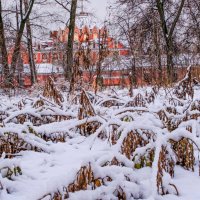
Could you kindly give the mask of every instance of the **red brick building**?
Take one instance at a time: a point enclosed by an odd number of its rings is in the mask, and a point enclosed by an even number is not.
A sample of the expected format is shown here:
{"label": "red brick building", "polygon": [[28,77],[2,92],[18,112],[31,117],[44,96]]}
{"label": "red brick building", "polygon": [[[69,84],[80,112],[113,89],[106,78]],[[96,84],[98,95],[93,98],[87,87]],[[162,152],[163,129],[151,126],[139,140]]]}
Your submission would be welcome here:
{"label": "red brick building", "polygon": [[[39,42],[34,45],[34,56],[36,67],[38,79],[40,81],[44,81],[49,76],[53,74],[58,74],[59,76],[63,74],[63,55],[65,52],[65,47],[67,43],[69,30],[67,27],[64,30],[60,29],[59,30],[50,32],[50,36],[48,40]],[[113,54],[117,54],[119,56],[128,56],[129,52],[128,48],[119,41],[116,40],[110,36],[109,31],[105,29],[105,27],[101,28],[97,28],[95,25],[92,29],[87,26],[85,26],[81,28],[76,27],[74,37],[74,52],[76,53],[81,45],[89,45],[90,51],[92,63],[95,65],[98,59],[99,48],[99,44],[103,36],[106,32],[106,43],[110,58]],[[29,86],[31,83],[30,79],[29,60],[28,53],[27,49],[22,46],[21,49],[21,61],[24,65],[23,76],[25,86]],[[12,54],[12,49],[9,50],[8,57],[8,63],[11,64]],[[88,75],[86,71],[85,76]]]}

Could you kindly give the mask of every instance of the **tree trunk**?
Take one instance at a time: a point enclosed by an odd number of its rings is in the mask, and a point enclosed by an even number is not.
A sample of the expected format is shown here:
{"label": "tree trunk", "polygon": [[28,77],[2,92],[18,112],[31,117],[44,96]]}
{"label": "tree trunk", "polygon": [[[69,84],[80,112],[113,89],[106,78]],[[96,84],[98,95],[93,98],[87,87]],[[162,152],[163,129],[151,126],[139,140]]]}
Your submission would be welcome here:
{"label": "tree trunk", "polygon": [[174,51],[173,44],[173,34],[177,23],[180,17],[183,7],[185,3],[185,0],[181,0],[181,2],[174,19],[172,23],[170,28],[167,27],[166,17],[165,15],[164,6],[164,2],[160,0],[156,0],[156,4],[160,18],[161,24],[166,45],[167,64],[167,68],[168,80],[170,84],[176,80],[175,69],[174,70],[173,55]]}
{"label": "tree trunk", "polygon": [[[133,95],[133,91],[134,85],[135,87],[137,83],[136,72],[136,66],[135,62],[136,64],[135,57],[136,56],[133,56],[131,60],[131,67],[132,65],[131,70],[131,74],[129,74],[130,87],[130,91],[129,91],[131,98]],[[132,55],[134,55],[134,54],[133,52]]]}
{"label": "tree trunk", "polygon": [[4,31],[4,27],[2,15],[2,7],[1,0],[0,1],[0,51],[2,58],[2,68],[3,74],[2,74],[4,77],[4,82],[5,86],[10,86],[9,81],[9,73],[8,56],[6,46]]}
{"label": "tree trunk", "polygon": [[[10,82],[13,82],[15,72],[16,68],[17,61],[20,55],[20,51],[21,41],[23,34],[27,19],[29,18],[30,13],[31,13],[34,2],[34,0],[31,0],[29,3],[28,9],[27,12],[26,11],[23,19],[23,15],[21,21],[19,28],[19,31],[17,33],[15,42],[14,49],[12,57],[11,65],[11,69]],[[22,13],[22,5],[21,6],[20,13]],[[21,5],[23,3],[20,1]]]}
{"label": "tree trunk", "polygon": [[[159,81],[158,79],[158,83],[160,86],[163,82],[162,67],[161,54],[160,45],[159,32],[157,19],[156,21],[154,17],[153,22],[154,26],[153,27],[153,34],[155,49],[156,56],[158,67],[158,72],[159,78],[158,76]],[[151,13],[155,14],[154,12]]]}
{"label": "tree trunk", "polygon": [[74,38],[75,24],[76,14],[77,4],[77,0],[72,0],[71,4],[70,19],[69,26],[69,30],[67,46],[66,55],[66,59],[67,59],[64,67],[65,77],[67,80],[71,80],[72,75],[73,71],[73,50]]}
{"label": "tree trunk", "polygon": [[[29,17],[26,22],[27,36],[27,42],[28,50],[29,58],[29,62],[31,74],[31,80],[32,86],[36,81],[37,83],[37,76],[35,63],[34,58],[33,48],[32,41],[32,34],[30,22]],[[28,8],[28,0],[24,0],[25,11],[27,12]]]}
{"label": "tree trunk", "polygon": [[25,22],[21,22],[19,32],[18,31],[16,39],[13,53],[12,57],[11,68],[11,74],[10,79],[11,83],[13,81],[16,68],[17,61],[20,55],[20,50],[21,40],[23,33],[24,28],[25,26]]}
{"label": "tree trunk", "polygon": [[135,53],[132,53],[131,64],[132,68],[131,66],[131,74],[132,74],[131,78],[132,76],[131,80],[133,87],[135,84],[135,87],[137,83],[136,70],[136,62]]}
{"label": "tree trunk", "polygon": [[[17,70],[18,74],[17,78],[18,86],[21,87],[22,87],[23,83],[21,82],[23,82],[22,78],[23,68],[23,60],[21,56],[21,52],[17,60],[16,65]],[[19,32],[19,12],[17,4],[16,5],[16,22],[17,26],[16,31]],[[20,5],[20,19],[22,19],[23,15],[22,17],[22,13],[21,6],[23,5]]]}
{"label": "tree trunk", "polygon": [[174,51],[173,42],[172,38],[168,38],[166,42],[166,47],[167,51],[166,49],[167,59],[167,70],[169,81],[172,83],[176,81],[175,69],[174,68],[173,55]]}

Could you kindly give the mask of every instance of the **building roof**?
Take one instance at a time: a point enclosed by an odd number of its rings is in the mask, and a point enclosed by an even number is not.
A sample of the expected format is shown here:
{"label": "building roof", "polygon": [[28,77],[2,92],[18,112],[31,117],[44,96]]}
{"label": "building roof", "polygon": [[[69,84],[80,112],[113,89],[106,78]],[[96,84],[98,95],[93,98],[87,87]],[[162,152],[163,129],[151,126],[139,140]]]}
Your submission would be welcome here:
{"label": "building roof", "polygon": [[[48,74],[57,73],[55,74],[63,73],[63,67],[59,66],[56,66],[50,63],[42,63],[40,64],[36,64],[36,68],[37,74]],[[28,64],[24,65],[24,73],[28,73],[29,75],[30,71],[30,68]]]}

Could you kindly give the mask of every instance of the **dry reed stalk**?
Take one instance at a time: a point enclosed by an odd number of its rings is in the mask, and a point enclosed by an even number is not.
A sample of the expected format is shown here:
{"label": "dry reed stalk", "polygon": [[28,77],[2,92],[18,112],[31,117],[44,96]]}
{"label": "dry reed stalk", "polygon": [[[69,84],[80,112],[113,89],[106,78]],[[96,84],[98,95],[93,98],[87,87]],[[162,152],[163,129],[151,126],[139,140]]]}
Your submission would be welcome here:
{"label": "dry reed stalk", "polygon": [[185,77],[180,81],[175,89],[174,94],[180,99],[187,99],[185,98],[190,97],[192,100],[194,95],[193,83],[191,71],[192,70],[192,66],[189,66],[187,69],[187,71]]}
{"label": "dry reed stalk", "polygon": [[[168,173],[171,177],[174,177],[174,168],[175,164],[173,160],[169,154],[169,153],[166,148],[167,147],[162,146],[159,156],[158,166],[157,177],[157,190],[158,194],[165,195],[165,194],[169,194],[169,192],[167,188],[169,186],[165,186],[163,183],[163,179],[164,173]],[[176,189],[177,194],[178,196],[178,192]]]}
{"label": "dry reed stalk", "polygon": [[[130,132],[124,140],[121,149],[123,154],[125,154],[127,158],[132,160],[133,159],[132,156],[135,151],[138,147],[142,147],[148,144],[151,139],[153,139],[155,134],[151,131],[147,130],[139,130],[143,132],[141,133],[139,133],[138,130],[134,130]],[[143,136],[142,138],[142,135],[145,136],[146,139],[145,140]],[[143,160],[142,158],[141,160]]]}
{"label": "dry reed stalk", "polygon": [[134,97],[132,101],[128,102],[126,105],[126,107],[146,107],[146,102],[143,96],[139,93],[140,94],[138,94]]}
{"label": "dry reed stalk", "polygon": [[24,141],[21,137],[20,139],[17,133],[13,133],[7,132],[8,133],[4,133],[1,137],[0,135],[0,155],[3,155],[1,154],[6,153],[6,157],[8,158],[12,158],[18,153],[21,151],[26,150],[30,150],[34,151],[41,152],[41,149],[35,146],[33,146]]}
{"label": "dry reed stalk", "polygon": [[[88,96],[84,90],[83,90],[81,94],[80,101],[80,103],[81,107],[79,108],[78,117],[79,120],[93,116],[97,115],[96,114],[94,109],[92,105]],[[80,134],[85,135],[90,135],[94,133],[99,127],[99,123],[97,122],[87,123],[87,122],[79,126],[80,132]]]}
{"label": "dry reed stalk", "polygon": [[52,100],[59,105],[61,105],[61,104],[64,100],[62,95],[58,90],[55,85],[52,77],[49,77],[47,80],[47,81],[44,87],[43,96],[49,98],[51,100]]}
{"label": "dry reed stalk", "polygon": [[68,185],[67,190],[68,188],[68,192],[74,192],[82,190],[87,190],[88,188],[89,185],[91,189],[94,190],[98,187],[99,187],[105,184],[105,182],[109,181],[109,182],[113,180],[109,177],[101,178],[95,178],[90,164],[87,166],[83,166],[78,172],[76,176],[76,180],[72,183]]}
{"label": "dry reed stalk", "polygon": [[194,171],[194,166],[195,162],[194,151],[193,143],[188,139],[186,138],[182,138],[180,141],[176,142],[172,140],[171,139],[172,146],[177,157],[177,164],[188,170],[190,170]]}

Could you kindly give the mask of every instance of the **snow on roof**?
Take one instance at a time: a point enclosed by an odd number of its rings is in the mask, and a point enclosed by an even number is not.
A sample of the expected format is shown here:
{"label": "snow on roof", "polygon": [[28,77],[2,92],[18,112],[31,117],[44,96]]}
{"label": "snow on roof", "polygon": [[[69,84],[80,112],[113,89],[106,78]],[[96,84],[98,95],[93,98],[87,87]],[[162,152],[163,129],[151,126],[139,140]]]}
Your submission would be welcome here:
{"label": "snow on roof", "polygon": [[[36,68],[37,74],[44,74],[59,73],[63,73],[63,69],[62,66],[57,66],[50,63],[42,63],[40,64],[36,64]],[[25,64],[24,67],[24,73],[30,73],[30,68],[28,64]]]}
{"label": "snow on roof", "polygon": [[59,66],[56,66],[50,63],[41,63],[43,64],[38,64],[36,65],[36,69],[38,74],[43,74],[58,73],[63,73],[63,68]]}
{"label": "snow on roof", "polygon": [[52,47],[45,47],[44,50],[52,50],[54,48]]}

